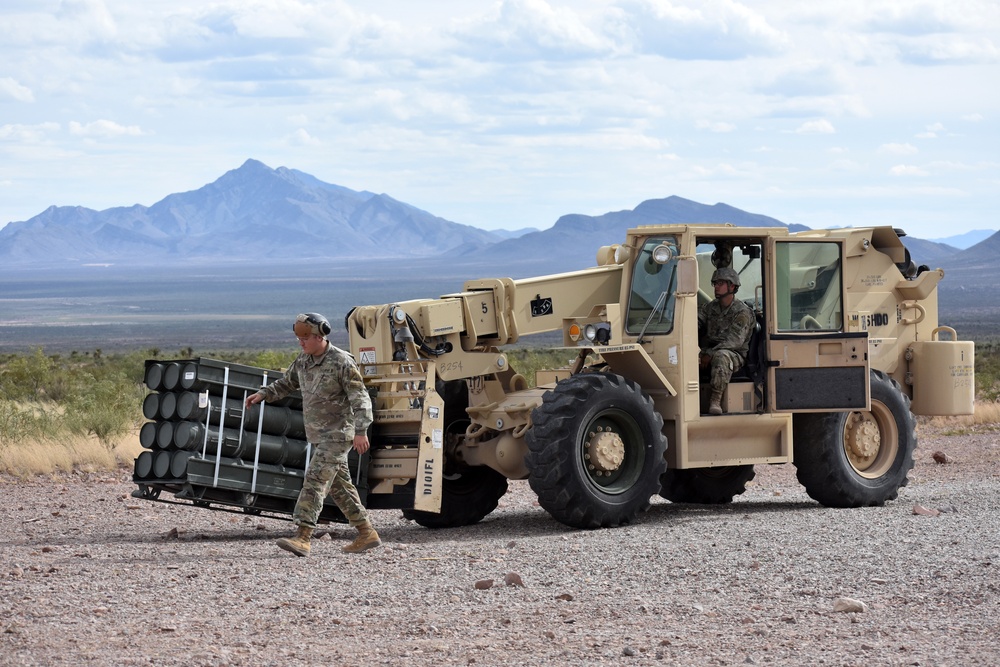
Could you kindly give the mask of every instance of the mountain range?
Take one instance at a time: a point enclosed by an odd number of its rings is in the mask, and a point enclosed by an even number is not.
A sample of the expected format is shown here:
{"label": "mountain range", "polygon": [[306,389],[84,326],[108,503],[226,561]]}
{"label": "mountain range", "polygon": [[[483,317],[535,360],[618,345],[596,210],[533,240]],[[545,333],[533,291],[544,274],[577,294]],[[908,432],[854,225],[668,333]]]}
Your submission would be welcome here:
{"label": "mountain range", "polygon": [[[0,230],[0,261],[5,267],[64,268],[93,264],[145,267],[159,267],[192,264],[255,264],[296,260],[372,257],[391,259],[447,257],[449,261],[466,259],[540,264],[559,270],[589,266],[598,247],[623,240],[627,229],[640,225],[691,222],[728,222],[738,226],[784,226],[793,231],[808,229],[722,204],[706,205],[676,196],[644,201],[633,209],[592,216],[573,214],[561,216],[551,228],[493,232],[449,221],[382,194],[354,190],[324,182],[304,172],[283,167],[273,169],[252,158],[211,183],[191,192],[171,194],[150,207],[139,205],[97,211],[81,207],[51,207],[27,221],[10,223]],[[963,263],[963,255],[991,254],[979,246],[1000,244],[996,233],[966,250],[942,243],[908,237],[903,240],[919,264],[942,265]]]}

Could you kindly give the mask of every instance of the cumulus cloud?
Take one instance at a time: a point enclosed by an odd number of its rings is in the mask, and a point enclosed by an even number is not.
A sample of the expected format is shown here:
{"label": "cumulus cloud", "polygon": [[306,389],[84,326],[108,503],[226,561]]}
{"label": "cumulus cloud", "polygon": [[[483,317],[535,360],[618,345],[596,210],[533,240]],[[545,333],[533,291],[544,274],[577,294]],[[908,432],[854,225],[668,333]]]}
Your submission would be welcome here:
{"label": "cumulus cloud", "polygon": [[923,177],[928,175],[926,171],[916,166],[910,165],[896,165],[889,169],[888,173],[892,176],[900,176],[904,177],[911,176]]}
{"label": "cumulus cloud", "polygon": [[84,35],[91,40],[105,40],[113,38],[118,34],[118,27],[111,13],[103,0],[60,0],[56,17],[64,26],[73,26],[77,34]]}
{"label": "cumulus cloud", "polygon": [[109,120],[102,119],[90,123],[84,124],[74,121],[69,122],[69,130],[72,135],[88,138],[112,138],[122,136],[140,136],[144,134],[139,126],[125,126]]}
{"label": "cumulus cloud", "polygon": [[818,119],[820,120],[807,121],[801,124],[794,132],[798,134],[834,134],[836,131],[835,127],[826,119]]}
{"label": "cumulus cloud", "polygon": [[632,48],[636,51],[681,60],[734,60],[756,55],[767,55],[780,53],[788,47],[789,41],[784,33],[770,25],[763,15],[734,0],[622,0],[617,3],[622,30],[630,39]]}
{"label": "cumulus cloud", "polygon": [[289,144],[303,146],[319,146],[323,143],[319,139],[311,135],[308,131],[303,128],[299,128],[289,136],[287,140]]}
{"label": "cumulus cloud", "polygon": [[12,100],[19,102],[33,102],[35,98],[31,90],[14,79],[10,77],[2,77],[0,80],[0,98],[7,97]]}
{"label": "cumulus cloud", "polygon": [[941,123],[934,123],[926,126],[924,131],[917,134],[917,138],[928,139],[937,138],[941,133],[945,131],[945,126]]}
{"label": "cumulus cloud", "polygon": [[879,146],[878,151],[879,153],[896,155],[909,155],[917,153],[918,149],[914,146],[908,143],[886,143]]}
{"label": "cumulus cloud", "polygon": [[46,139],[48,135],[59,130],[60,126],[58,123],[50,122],[31,125],[21,124],[7,124],[0,126],[0,140],[9,140],[22,143],[36,143]]}
{"label": "cumulus cloud", "polygon": [[706,130],[715,133],[728,133],[736,130],[736,125],[728,122],[716,121],[698,120],[695,125],[697,129]]}
{"label": "cumulus cloud", "polygon": [[502,0],[491,13],[455,21],[449,31],[450,36],[463,45],[462,52],[476,60],[524,60],[542,57],[556,60],[585,57],[609,53],[611,42],[590,28],[578,13],[567,7],[554,7],[544,0]]}
{"label": "cumulus cloud", "polygon": [[896,44],[901,61],[919,65],[926,65],[992,63],[1000,62],[1000,49],[990,38],[975,36],[933,35],[921,38],[899,40]]}
{"label": "cumulus cloud", "polygon": [[807,65],[798,65],[794,68],[781,73],[770,82],[758,88],[763,93],[788,97],[809,96],[822,96],[840,94],[847,88],[846,77],[840,68],[826,63]]}
{"label": "cumulus cloud", "polygon": [[951,1],[946,4],[930,2],[892,2],[879,5],[874,3],[865,21],[865,27],[870,31],[892,33],[911,36],[950,32],[958,29],[962,20],[960,12]]}

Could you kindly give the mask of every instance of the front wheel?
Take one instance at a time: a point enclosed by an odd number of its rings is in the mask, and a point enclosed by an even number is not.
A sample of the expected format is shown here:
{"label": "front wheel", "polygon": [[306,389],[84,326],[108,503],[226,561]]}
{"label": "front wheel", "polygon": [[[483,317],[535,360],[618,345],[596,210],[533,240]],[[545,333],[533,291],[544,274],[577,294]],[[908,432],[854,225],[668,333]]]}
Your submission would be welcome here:
{"label": "front wheel", "polygon": [[629,523],[650,505],[650,497],[659,491],[659,476],[665,468],[666,440],[662,432],[663,419],[653,408],[652,400],[635,383],[611,373],[585,373],[565,379],[544,395],[542,404],[532,411],[532,426],[526,435],[528,480],[542,507],[557,520],[571,527],[592,529]]}
{"label": "front wheel", "polygon": [[456,527],[475,524],[481,520],[497,508],[499,500],[507,492],[508,483],[505,477],[491,468],[483,467],[475,467],[445,475],[442,485],[442,500],[440,514],[410,509],[402,511],[404,517],[424,527],[433,529]]}
{"label": "front wheel", "polygon": [[880,506],[898,496],[898,490],[908,483],[908,473],[914,465],[915,433],[916,421],[909,408],[910,402],[897,383],[880,371],[871,371],[871,410],[833,413],[796,414],[793,423],[794,457],[798,480],[805,488],[809,496],[828,507],[851,507]]}

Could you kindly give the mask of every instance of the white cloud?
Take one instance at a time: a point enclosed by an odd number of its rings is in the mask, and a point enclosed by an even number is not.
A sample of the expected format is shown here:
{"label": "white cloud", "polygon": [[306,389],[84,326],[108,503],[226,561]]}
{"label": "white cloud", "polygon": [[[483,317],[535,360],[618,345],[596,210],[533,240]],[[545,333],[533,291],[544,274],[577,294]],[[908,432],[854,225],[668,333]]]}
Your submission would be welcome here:
{"label": "white cloud", "polygon": [[107,120],[102,119],[90,123],[84,124],[74,121],[69,122],[69,130],[72,135],[90,138],[111,138],[121,136],[140,136],[144,134],[139,126],[132,125],[126,126]]}
{"label": "white cloud", "polygon": [[835,127],[826,119],[807,121],[801,124],[794,132],[798,134],[834,134],[836,131]]}
{"label": "white cloud", "polygon": [[878,151],[879,153],[896,155],[908,155],[915,154],[918,152],[918,148],[908,143],[886,143],[879,146]]}
{"label": "white cloud", "polygon": [[972,113],[961,116],[962,120],[969,122],[973,122],[977,123],[984,120],[984,115],[977,113]]}
{"label": "white cloud", "polygon": [[898,165],[891,167],[888,173],[893,176],[917,176],[921,177],[929,175],[928,173],[922,169],[918,167],[910,165]]}
{"label": "white cloud", "polygon": [[306,146],[319,146],[323,144],[319,139],[313,136],[303,128],[299,128],[288,137],[288,142],[293,145]]}
{"label": "white cloud", "polygon": [[58,131],[61,126],[57,123],[48,122],[33,125],[9,124],[0,126],[0,140],[10,140],[21,143],[36,143],[48,138],[48,135]]}
{"label": "white cloud", "polygon": [[500,60],[508,62],[544,58],[558,60],[593,56],[610,52],[612,42],[589,27],[573,8],[554,6],[544,0],[501,0],[490,13],[454,20],[447,34],[462,44],[461,53],[475,60]]}
{"label": "white cloud", "polygon": [[0,80],[0,100],[5,96],[12,100],[19,102],[34,102],[35,98],[30,88],[22,85],[17,81],[10,77],[2,77]]}
{"label": "white cloud", "polygon": [[954,10],[954,3],[938,4],[931,2],[896,2],[884,3],[872,2],[870,12],[866,21],[867,29],[876,32],[885,32],[911,36],[952,32],[959,28],[961,13]]}
{"label": "white cloud", "polygon": [[924,131],[916,135],[917,138],[928,139],[937,138],[941,133],[945,131],[945,127],[942,123],[938,122],[926,126]]}
{"label": "white cloud", "polygon": [[988,37],[957,37],[953,35],[935,35],[911,40],[900,40],[896,43],[902,61],[922,65],[966,63],[1000,63],[1000,48]]}
{"label": "white cloud", "polygon": [[853,160],[842,158],[832,162],[829,166],[831,170],[850,172],[855,172],[863,169],[863,165]]}
{"label": "white cloud", "polygon": [[682,60],[735,60],[757,55],[774,55],[785,51],[790,43],[787,35],[770,24],[764,15],[735,0],[621,0],[616,3],[621,32],[626,35],[634,51]]}
{"label": "white cloud", "polygon": [[793,68],[780,73],[768,83],[759,87],[760,91],[767,94],[778,95],[786,97],[839,95],[848,88],[847,78],[841,67],[826,63],[820,62],[805,65],[797,63]]}
{"label": "white cloud", "polygon": [[721,121],[716,121],[698,120],[695,124],[696,129],[706,130],[715,133],[729,133],[734,131],[738,128],[735,124]]}

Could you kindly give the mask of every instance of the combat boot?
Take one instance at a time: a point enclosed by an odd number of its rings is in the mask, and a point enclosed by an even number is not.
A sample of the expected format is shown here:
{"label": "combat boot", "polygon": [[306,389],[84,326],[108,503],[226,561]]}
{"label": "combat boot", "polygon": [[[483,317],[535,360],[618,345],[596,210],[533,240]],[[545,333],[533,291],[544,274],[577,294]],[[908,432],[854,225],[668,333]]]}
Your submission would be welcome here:
{"label": "combat boot", "polygon": [[290,538],[281,538],[276,541],[277,545],[282,549],[290,552],[300,557],[304,557],[308,555],[310,550],[310,542],[314,529],[310,527],[302,526],[298,526],[297,531],[295,536]]}
{"label": "combat boot", "polygon": [[722,392],[720,391],[713,390],[711,394],[709,405],[709,415],[721,415],[723,412],[721,405]]}
{"label": "combat boot", "polygon": [[358,553],[381,546],[382,543],[378,534],[372,526],[371,522],[366,522],[357,526],[358,535],[352,543],[343,547],[342,551],[346,553]]}

